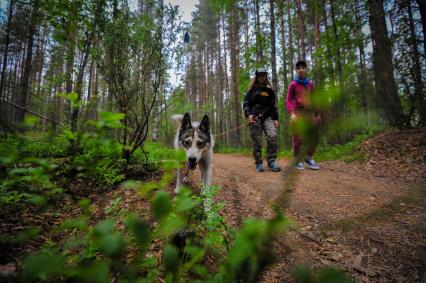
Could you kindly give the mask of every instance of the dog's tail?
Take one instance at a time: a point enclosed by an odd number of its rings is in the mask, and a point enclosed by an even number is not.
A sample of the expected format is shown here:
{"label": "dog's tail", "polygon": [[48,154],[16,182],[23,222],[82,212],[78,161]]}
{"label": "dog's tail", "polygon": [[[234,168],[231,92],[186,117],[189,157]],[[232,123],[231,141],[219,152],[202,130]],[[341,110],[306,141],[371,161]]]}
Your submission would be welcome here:
{"label": "dog's tail", "polygon": [[172,119],[179,123],[181,123],[182,119],[183,119],[183,115],[181,114],[175,114],[171,116]]}

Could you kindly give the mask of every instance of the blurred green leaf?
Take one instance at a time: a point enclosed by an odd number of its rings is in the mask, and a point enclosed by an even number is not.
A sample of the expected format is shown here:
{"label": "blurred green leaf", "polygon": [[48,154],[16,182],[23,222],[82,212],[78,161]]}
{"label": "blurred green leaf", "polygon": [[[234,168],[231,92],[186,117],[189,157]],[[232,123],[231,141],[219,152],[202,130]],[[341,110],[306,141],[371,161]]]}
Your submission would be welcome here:
{"label": "blurred green leaf", "polygon": [[114,233],[106,235],[102,235],[100,239],[100,248],[106,255],[111,257],[119,254],[123,249],[125,245],[125,242],[123,237],[121,233],[119,232],[114,232]]}
{"label": "blurred green leaf", "polygon": [[179,266],[179,254],[178,249],[174,246],[169,244],[165,246],[163,253],[163,257],[164,259],[166,272],[175,274],[178,270]]}
{"label": "blurred green leaf", "polygon": [[24,119],[24,126],[29,127],[33,127],[38,123],[40,119],[37,117],[33,115],[26,115]]}
{"label": "blurred green leaf", "polygon": [[47,204],[47,200],[43,197],[41,196],[37,196],[35,195],[33,196],[28,199],[29,203],[33,204],[34,205],[39,206],[41,207],[46,205]]}
{"label": "blurred green leaf", "polygon": [[105,261],[100,261],[88,267],[83,268],[79,273],[79,277],[83,282],[94,283],[103,283],[110,282],[109,270],[108,265]]}
{"label": "blurred green leaf", "polygon": [[188,211],[200,204],[200,201],[189,197],[183,196],[181,197],[177,197],[175,200],[175,211],[178,212],[183,212]]}
{"label": "blurred green leaf", "polygon": [[73,229],[79,229],[77,230],[83,231],[87,229],[87,217],[78,217],[80,218],[76,218],[66,219],[60,226],[61,229],[68,229],[72,230]]}
{"label": "blurred green leaf", "polygon": [[40,228],[36,227],[30,227],[16,234],[16,235],[12,240],[13,243],[18,244],[22,244],[26,242],[32,238],[40,234]]}
{"label": "blurred green leaf", "polygon": [[109,219],[102,221],[95,225],[94,232],[101,235],[106,235],[112,232],[114,224],[114,220],[113,219]]}
{"label": "blurred green leaf", "polygon": [[301,266],[298,266],[292,270],[292,273],[295,278],[297,282],[304,283],[315,283],[314,275],[308,267],[303,265],[299,265]]}
{"label": "blurred green leaf", "polygon": [[182,149],[178,149],[177,151],[176,149],[176,154],[175,156],[178,162],[180,163],[184,163],[186,160],[186,154],[184,150]]}
{"label": "blurred green leaf", "polygon": [[84,213],[86,214],[90,214],[91,211],[90,206],[90,200],[87,198],[84,198],[80,199],[78,203],[81,208],[82,208]]}
{"label": "blurred green leaf", "polygon": [[166,237],[170,236],[172,234],[178,230],[184,228],[186,224],[186,221],[180,217],[176,216],[174,213],[170,213],[167,218],[163,219],[160,223],[159,227],[157,229],[159,235]]}
{"label": "blurred green leaf", "polygon": [[135,238],[137,243],[143,248],[146,248],[149,243],[150,243],[151,239],[151,234],[150,229],[151,231],[149,224],[147,223],[141,218],[130,215],[127,221],[127,226],[129,229],[133,234]]}
{"label": "blurred green leaf", "polygon": [[333,268],[329,267],[323,267],[318,273],[319,281],[322,283],[348,283],[352,282],[352,281],[345,272],[337,270]]}
{"label": "blurred green leaf", "polygon": [[152,256],[149,256],[145,258],[142,264],[142,266],[147,268],[151,269],[156,267],[158,263],[157,264],[157,260],[156,258]]}
{"label": "blurred green leaf", "polygon": [[86,240],[85,239],[75,238],[71,238],[65,242],[64,247],[66,249],[72,249],[80,247],[82,247],[86,244]]}
{"label": "blurred green leaf", "polygon": [[168,215],[171,211],[172,205],[168,194],[164,191],[158,191],[154,197],[152,201],[152,207],[153,213],[156,219],[162,219]]}
{"label": "blurred green leaf", "polygon": [[120,121],[124,119],[125,118],[125,114],[124,113],[112,112],[102,111],[99,113],[100,117],[100,121],[104,124],[100,124],[109,128],[122,128],[123,126]]}
{"label": "blurred green leaf", "polygon": [[24,277],[30,279],[34,279],[38,278],[44,280],[53,275],[58,274],[62,272],[64,267],[64,260],[62,256],[53,253],[45,250],[38,253],[32,254],[25,258],[23,265],[23,271]]}

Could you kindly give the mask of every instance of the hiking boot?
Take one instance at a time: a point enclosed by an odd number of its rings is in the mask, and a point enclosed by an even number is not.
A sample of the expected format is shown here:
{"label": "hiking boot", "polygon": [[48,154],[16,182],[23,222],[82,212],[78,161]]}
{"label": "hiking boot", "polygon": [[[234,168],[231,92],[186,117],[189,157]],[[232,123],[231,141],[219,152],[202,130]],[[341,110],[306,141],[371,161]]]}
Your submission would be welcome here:
{"label": "hiking boot", "polygon": [[268,162],[268,166],[270,170],[274,172],[278,172],[282,170],[281,169],[277,164],[275,161],[275,160]]}
{"label": "hiking boot", "polygon": [[295,166],[295,167],[297,170],[301,170],[305,169],[303,162],[297,162]]}
{"label": "hiking boot", "polygon": [[308,165],[309,169],[314,170],[318,170],[320,168],[318,164],[312,159],[305,159],[305,161]]}
{"label": "hiking boot", "polygon": [[257,163],[256,166],[256,171],[259,172],[264,172],[264,168],[262,163]]}

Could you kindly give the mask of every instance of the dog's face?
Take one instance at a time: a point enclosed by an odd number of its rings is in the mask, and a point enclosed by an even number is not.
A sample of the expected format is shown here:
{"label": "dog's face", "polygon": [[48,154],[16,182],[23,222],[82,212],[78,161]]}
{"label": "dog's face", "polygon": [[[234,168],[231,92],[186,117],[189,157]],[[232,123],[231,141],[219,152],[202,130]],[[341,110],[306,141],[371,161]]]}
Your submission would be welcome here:
{"label": "dog's face", "polygon": [[194,170],[200,159],[206,154],[210,147],[211,143],[211,136],[210,132],[209,119],[207,115],[204,116],[201,122],[198,126],[194,126],[191,122],[190,117],[188,113],[183,116],[179,132],[179,147],[185,149],[187,161],[191,170]]}

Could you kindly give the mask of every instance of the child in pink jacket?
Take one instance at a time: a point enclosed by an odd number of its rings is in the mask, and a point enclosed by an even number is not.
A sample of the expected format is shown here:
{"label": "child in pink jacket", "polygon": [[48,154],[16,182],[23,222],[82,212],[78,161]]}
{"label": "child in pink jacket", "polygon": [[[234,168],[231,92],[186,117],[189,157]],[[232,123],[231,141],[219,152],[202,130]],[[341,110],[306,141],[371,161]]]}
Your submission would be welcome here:
{"label": "child in pink jacket", "polygon": [[319,165],[312,159],[319,141],[319,136],[318,125],[320,121],[320,117],[312,108],[310,99],[314,91],[314,84],[307,76],[307,65],[305,61],[301,60],[296,63],[297,77],[292,81],[288,87],[288,92],[286,102],[286,107],[289,114],[291,123],[293,127],[293,145],[294,155],[296,159],[296,169],[300,170],[305,168],[303,161],[304,160],[310,169],[317,170],[319,169]]}

